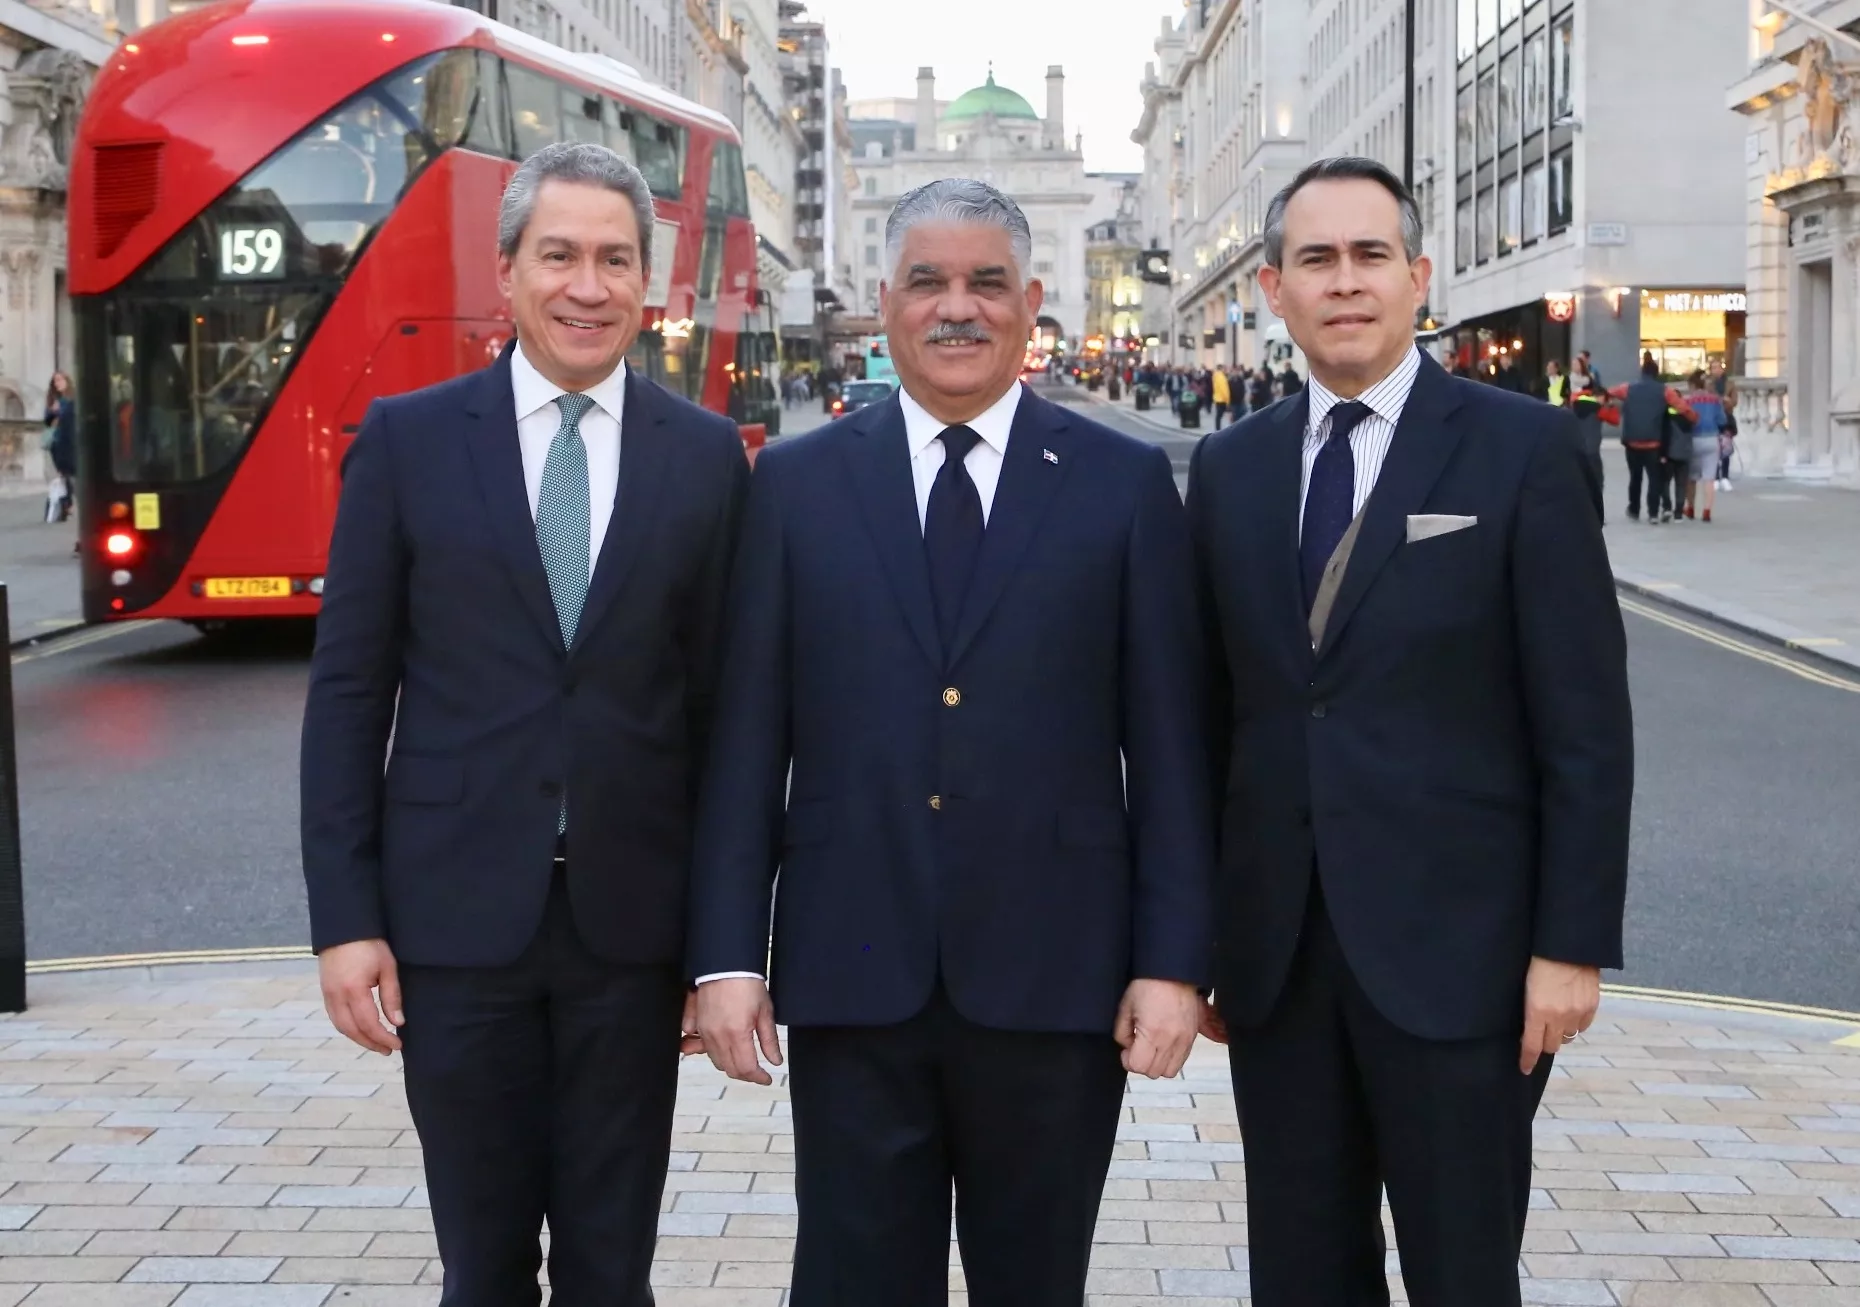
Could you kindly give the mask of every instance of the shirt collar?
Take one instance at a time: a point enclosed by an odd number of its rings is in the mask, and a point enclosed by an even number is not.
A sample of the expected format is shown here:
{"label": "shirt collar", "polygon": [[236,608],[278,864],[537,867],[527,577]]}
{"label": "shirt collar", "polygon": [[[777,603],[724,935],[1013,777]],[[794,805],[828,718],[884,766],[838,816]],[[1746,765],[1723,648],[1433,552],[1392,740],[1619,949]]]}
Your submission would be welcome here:
{"label": "shirt collar", "polygon": [[[964,424],[974,431],[980,439],[999,455],[1005,456],[1012,425],[1024,388],[1018,380],[997,401],[981,414]],[[900,385],[899,398],[904,418],[910,454],[913,459],[927,451],[949,425],[931,415]]]}
{"label": "shirt collar", "polygon": [[[1420,365],[1419,346],[1412,348],[1389,374],[1355,398],[1394,426],[1399,424],[1400,416],[1411,393]],[[1307,439],[1314,437],[1333,408],[1345,401],[1328,389],[1313,373],[1307,387],[1308,398]]]}
{"label": "shirt collar", "polygon": [[[517,421],[522,421],[555,402],[566,391],[547,379],[530,363],[520,342],[511,356],[511,374]],[[624,407],[627,367],[623,358],[619,365],[604,379],[582,392],[618,423]]]}

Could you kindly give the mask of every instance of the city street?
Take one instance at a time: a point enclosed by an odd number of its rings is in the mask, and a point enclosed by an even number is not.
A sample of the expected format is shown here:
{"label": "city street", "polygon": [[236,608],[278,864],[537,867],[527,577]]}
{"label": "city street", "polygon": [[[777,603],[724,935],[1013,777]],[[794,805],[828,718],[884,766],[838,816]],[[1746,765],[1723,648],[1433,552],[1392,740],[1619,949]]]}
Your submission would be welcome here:
{"label": "city street", "polygon": [[[29,952],[34,959],[303,944],[307,931],[297,849],[296,750],[309,646],[307,630],[287,627],[244,642],[204,639],[182,625],[150,624],[91,632],[15,656]],[[1851,957],[1860,919],[1851,877],[1860,860],[1860,824],[1850,820],[1853,775],[1860,774],[1860,685],[1714,625],[1629,598],[1626,605],[1640,753],[1626,984],[1860,1010],[1860,974]],[[1183,476],[1193,444],[1066,386],[1048,394],[1167,448]],[[812,424],[811,411],[793,410],[788,431]]]}

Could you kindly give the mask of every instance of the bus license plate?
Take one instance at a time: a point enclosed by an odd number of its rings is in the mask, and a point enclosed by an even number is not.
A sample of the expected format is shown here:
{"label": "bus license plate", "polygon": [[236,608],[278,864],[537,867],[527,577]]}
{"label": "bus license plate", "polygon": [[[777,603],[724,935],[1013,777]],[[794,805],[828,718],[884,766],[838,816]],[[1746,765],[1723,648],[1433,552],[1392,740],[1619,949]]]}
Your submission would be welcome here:
{"label": "bus license plate", "polygon": [[291,583],[289,577],[245,577],[241,578],[208,578],[204,584],[205,597],[212,599],[260,599],[289,598],[291,594]]}

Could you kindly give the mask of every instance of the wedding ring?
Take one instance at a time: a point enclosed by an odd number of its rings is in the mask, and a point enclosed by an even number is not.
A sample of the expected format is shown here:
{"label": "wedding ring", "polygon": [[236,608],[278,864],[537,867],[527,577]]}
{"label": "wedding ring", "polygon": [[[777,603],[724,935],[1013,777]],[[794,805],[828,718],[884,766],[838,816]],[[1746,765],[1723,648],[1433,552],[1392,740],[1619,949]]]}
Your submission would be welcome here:
{"label": "wedding ring", "polygon": [[1562,1042],[1566,1044],[1574,1041],[1577,1037],[1577,1033],[1567,1033],[1561,1036]]}

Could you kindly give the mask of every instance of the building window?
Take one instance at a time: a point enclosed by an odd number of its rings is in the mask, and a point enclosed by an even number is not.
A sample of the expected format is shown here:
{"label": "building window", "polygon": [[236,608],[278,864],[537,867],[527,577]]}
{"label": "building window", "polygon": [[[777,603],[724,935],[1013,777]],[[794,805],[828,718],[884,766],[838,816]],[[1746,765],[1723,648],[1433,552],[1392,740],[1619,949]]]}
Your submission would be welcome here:
{"label": "building window", "polygon": [[1526,139],[1546,126],[1548,107],[1548,75],[1546,34],[1540,31],[1530,37],[1524,48],[1523,97],[1523,113],[1522,134]]}
{"label": "building window", "polygon": [[1554,235],[1568,228],[1573,221],[1573,155],[1570,149],[1566,148],[1551,156],[1549,168],[1549,232]]}
{"label": "building window", "polygon": [[1033,266],[1033,271],[1036,276],[1047,276],[1051,274],[1053,270],[1053,265],[1051,261],[1036,261]]}
{"label": "building window", "polygon": [[864,266],[869,267],[878,267],[878,247],[874,244],[867,244],[864,248]]}
{"label": "building window", "polygon": [[1495,191],[1489,187],[1478,193],[1477,205],[1476,261],[1482,264],[1494,257],[1496,219],[1495,200]]}
{"label": "building window", "polygon": [[1460,175],[1470,174],[1474,169],[1476,161],[1474,104],[1475,90],[1470,83],[1458,89],[1456,111],[1456,150],[1457,170]]}
{"label": "building window", "polygon": [[863,184],[864,195],[868,197],[875,197],[877,194],[877,179],[874,177],[866,177]]}
{"label": "building window", "polygon": [[1574,115],[1573,79],[1573,18],[1564,18],[1552,31],[1550,52],[1552,117],[1553,121]]}
{"label": "building window", "polygon": [[1521,60],[1520,51],[1514,48],[1503,55],[1499,67],[1498,153],[1502,153],[1516,144],[1519,138],[1519,87]]}
{"label": "building window", "polygon": [[1456,212],[1455,239],[1455,269],[1463,273],[1471,265],[1475,236],[1474,229],[1473,202],[1469,199],[1458,202]]}
{"label": "building window", "polygon": [[1523,0],[1500,0],[1499,22],[1501,27],[1507,27],[1522,16]]}
{"label": "building window", "polygon": [[1478,42],[1480,46],[1495,38],[1498,32],[1498,0],[1477,0],[1478,20]]}
{"label": "building window", "polygon": [[1478,78],[1476,122],[1478,161],[1482,164],[1493,160],[1496,137],[1496,74],[1488,70]]}
{"label": "building window", "polygon": [[1515,176],[1506,179],[1501,185],[1499,195],[1499,232],[1498,255],[1507,255],[1517,249],[1521,242],[1521,199],[1519,179]]}
{"label": "building window", "polygon": [[1524,244],[1529,245],[1543,238],[1545,234],[1546,210],[1546,167],[1540,162],[1528,167],[1523,176],[1522,199],[1522,232]]}
{"label": "building window", "polygon": [[1477,49],[1476,16],[1476,0],[1458,0],[1456,30],[1456,50],[1457,60],[1463,63],[1474,55]]}
{"label": "building window", "polygon": [[866,234],[874,234],[878,231],[877,222],[877,218],[874,216],[869,216],[865,218],[864,230]]}

